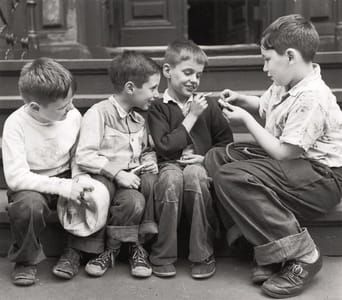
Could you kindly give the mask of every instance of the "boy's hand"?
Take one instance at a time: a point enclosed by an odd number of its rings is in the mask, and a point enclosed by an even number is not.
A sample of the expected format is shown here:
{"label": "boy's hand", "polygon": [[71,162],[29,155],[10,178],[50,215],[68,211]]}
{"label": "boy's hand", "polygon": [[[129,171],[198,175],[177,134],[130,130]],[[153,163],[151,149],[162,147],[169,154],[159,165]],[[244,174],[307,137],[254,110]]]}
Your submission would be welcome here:
{"label": "boy's hand", "polygon": [[153,161],[148,162],[144,163],[144,167],[141,170],[141,174],[150,173],[154,174],[158,174],[158,172],[159,172],[157,163]]}
{"label": "boy's hand", "polygon": [[182,156],[180,160],[177,160],[178,163],[187,165],[190,164],[202,164],[204,159],[204,156],[195,154],[187,154],[183,156]]}
{"label": "boy's hand", "polygon": [[118,172],[119,173],[115,176],[115,180],[119,187],[138,189],[140,186],[141,181],[139,177],[133,172],[127,172],[122,170]]}
{"label": "boy's hand", "polygon": [[239,101],[240,94],[236,92],[229,89],[224,89],[220,94],[219,102],[220,104],[224,103],[228,103],[232,104],[237,102],[238,99]]}
{"label": "boy's hand", "polygon": [[197,117],[201,115],[203,112],[208,106],[208,104],[205,95],[202,93],[195,95],[190,107],[190,113]]}
{"label": "boy's hand", "polygon": [[232,104],[225,103],[222,111],[223,115],[228,122],[232,122],[241,123],[241,122],[245,123],[245,122],[250,115],[247,111],[240,107],[231,105]]}
{"label": "boy's hand", "polygon": [[73,179],[72,187],[71,192],[70,199],[78,204],[82,204],[81,203],[84,199],[84,193],[93,191],[94,187],[90,184],[81,180],[78,179],[80,178],[75,178],[77,179]]}

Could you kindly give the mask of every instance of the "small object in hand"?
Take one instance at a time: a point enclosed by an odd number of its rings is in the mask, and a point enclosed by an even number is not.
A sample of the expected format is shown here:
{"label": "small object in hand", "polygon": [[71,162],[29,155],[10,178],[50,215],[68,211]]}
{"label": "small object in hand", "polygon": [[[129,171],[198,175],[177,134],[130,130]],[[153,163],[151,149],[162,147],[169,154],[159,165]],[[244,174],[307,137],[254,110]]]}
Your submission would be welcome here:
{"label": "small object in hand", "polygon": [[140,173],[145,166],[144,164],[141,165],[131,170],[131,172],[137,175],[140,174]]}
{"label": "small object in hand", "polygon": [[227,103],[221,98],[220,98],[217,100],[219,105],[221,108],[222,109],[226,107],[227,105]]}
{"label": "small object in hand", "polygon": [[176,160],[180,163],[184,163],[189,159],[183,156],[181,156],[179,160]]}
{"label": "small object in hand", "polygon": [[207,93],[193,93],[193,95],[194,97],[198,95],[201,95],[202,97],[206,97],[211,95],[212,93],[213,92],[209,92]]}

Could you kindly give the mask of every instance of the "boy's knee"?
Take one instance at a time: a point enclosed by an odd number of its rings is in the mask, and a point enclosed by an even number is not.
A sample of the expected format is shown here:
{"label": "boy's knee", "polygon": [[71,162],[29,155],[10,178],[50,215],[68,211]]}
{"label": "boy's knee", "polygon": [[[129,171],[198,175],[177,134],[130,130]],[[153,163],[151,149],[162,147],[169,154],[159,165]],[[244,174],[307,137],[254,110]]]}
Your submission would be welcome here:
{"label": "boy's knee", "polygon": [[202,165],[190,165],[186,167],[183,172],[184,176],[184,181],[199,180],[203,180],[208,178],[207,173],[205,169]]}
{"label": "boy's knee", "polygon": [[122,210],[130,214],[135,215],[140,215],[144,212],[145,206],[145,199],[144,197],[139,191],[131,189],[123,189],[125,190],[118,191],[117,195],[115,197],[115,202],[118,202],[122,208]]}
{"label": "boy's knee", "polygon": [[23,191],[14,194],[11,196],[14,201],[9,205],[8,210],[9,216],[11,219],[21,221],[28,220],[32,217],[35,219],[40,218],[44,213],[44,203],[45,199],[43,195],[37,192],[29,191]]}
{"label": "boy's knee", "polygon": [[191,190],[201,192],[203,188],[209,188],[209,179],[206,171],[204,167],[200,165],[188,165],[184,170],[184,190]]}
{"label": "boy's knee", "polygon": [[170,192],[178,194],[182,192],[183,188],[183,175],[182,171],[178,168],[170,168],[166,170],[163,170],[160,174],[156,187],[158,193],[162,193],[164,194]]}
{"label": "boy's knee", "polygon": [[246,171],[242,169],[238,166],[235,166],[235,163],[232,163],[228,165],[225,165],[219,168],[214,177],[213,180],[215,187],[223,187],[231,189],[241,186],[241,183],[245,183],[249,181],[255,177]]}

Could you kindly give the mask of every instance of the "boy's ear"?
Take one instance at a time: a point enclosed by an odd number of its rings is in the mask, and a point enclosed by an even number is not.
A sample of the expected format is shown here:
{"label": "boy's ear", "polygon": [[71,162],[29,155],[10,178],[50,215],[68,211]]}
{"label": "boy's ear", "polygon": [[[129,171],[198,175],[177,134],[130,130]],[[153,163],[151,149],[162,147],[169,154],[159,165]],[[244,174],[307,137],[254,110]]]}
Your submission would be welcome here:
{"label": "boy's ear", "polygon": [[124,86],[124,89],[127,94],[132,95],[134,92],[136,86],[135,85],[132,81],[127,81]]}
{"label": "boy's ear", "polygon": [[290,64],[295,63],[293,62],[297,61],[299,53],[298,50],[297,50],[293,48],[288,48],[285,53],[285,54],[288,58]]}
{"label": "boy's ear", "polygon": [[37,111],[37,113],[40,109],[40,105],[36,102],[30,102],[28,105],[30,106],[28,107],[34,111]]}
{"label": "boy's ear", "polygon": [[171,77],[170,72],[171,68],[170,64],[166,63],[164,63],[162,68],[164,77],[168,79]]}

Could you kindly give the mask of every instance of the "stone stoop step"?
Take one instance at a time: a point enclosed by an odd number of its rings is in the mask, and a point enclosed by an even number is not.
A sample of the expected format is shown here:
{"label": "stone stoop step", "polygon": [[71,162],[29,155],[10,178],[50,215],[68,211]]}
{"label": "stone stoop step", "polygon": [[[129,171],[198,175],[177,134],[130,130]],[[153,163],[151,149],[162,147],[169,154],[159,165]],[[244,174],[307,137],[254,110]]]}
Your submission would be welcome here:
{"label": "stone stoop step", "polygon": [[[302,225],[308,227],[309,231],[320,248],[323,255],[338,256],[342,256],[342,203],[337,206],[335,210],[323,217],[303,223]],[[47,227],[42,236],[42,242],[44,246],[45,252],[48,256],[57,256],[61,254],[66,242],[66,236],[61,227],[58,221],[57,214],[53,213],[49,218]],[[6,256],[8,250],[10,245],[11,236],[8,216],[6,208],[7,208],[7,199],[6,190],[2,189],[0,191],[0,256]],[[223,238],[217,242],[216,249],[216,256],[234,256],[233,251],[227,246],[226,242]],[[184,241],[183,242],[181,237],[180,245],[181,251],[180,250],[181,256],[186,256],[186,249]]]}

